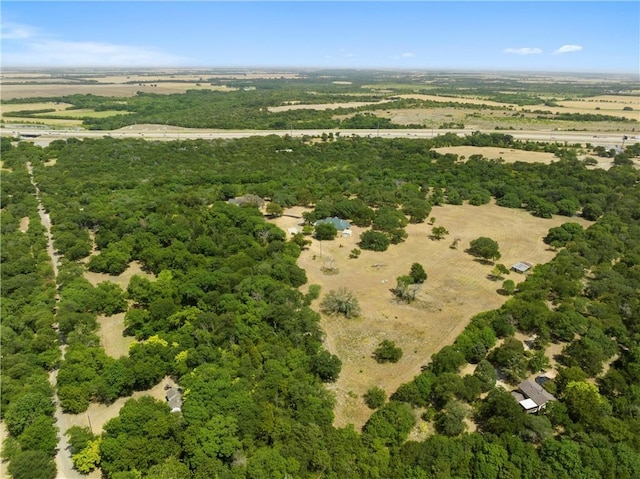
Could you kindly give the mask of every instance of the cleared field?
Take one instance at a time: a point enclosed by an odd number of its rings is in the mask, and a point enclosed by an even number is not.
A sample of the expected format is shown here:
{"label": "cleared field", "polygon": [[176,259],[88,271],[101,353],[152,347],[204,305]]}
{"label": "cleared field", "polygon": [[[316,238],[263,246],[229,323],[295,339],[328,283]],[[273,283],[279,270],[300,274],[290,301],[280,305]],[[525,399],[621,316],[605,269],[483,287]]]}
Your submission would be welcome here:
{"label": "cleared field", "polygon": [[[488,236],[498,241],[502,255],[500,262],[508,266],[518,261],[526,261],[535,264],[548,262],[555,254],[541,241],[549,228],[571,221],[585,225],[590,224],[579,218],[556,217],[547,220],[533,217],[527,211],[501,208],[491,204],[477,207],[447,205],[434,208],[431,215],[436,217],[436,226],[445,226],[451,234],[440,242],[428,239],[432,226],[425,224],[407,226],[408,239],[400,245],[391,246],[386,253],[363,251],[358,259],[348,259],[349,253],[357,245],[362,228],[353,227],[353,237],[313,243],[299,258],[298,264],[306,270],[309,284],[322,285],[321,299],[328,291],[344,287],[352,291],[358,299],[363,311],[362,318],[348,320],[340,317],[322,317],[321,326],[326,335],[325,347],[343,361],[342,373],[336,383],[329,385],[337,400],[334,424],[339,427],[349,424],[361,427],[371,414],[361,397],[371,386],[380,386],[390,395],[400,385],[411,380],[439,349],[453,342],[474,314],[499,307],[507,298],[496,293],[502,284],[486,278],[492,266],[480,264],[464,251],[471,240],[481,236]],[[390,290],[395,287],[396,277],[407,274],[413,262],[423,264],[429,278],[422,287],[415,302],[411,304],[398,303]],[[378,343],[384,339],[394,340],[405,354],[397,364],[378,364],[371,356]],[[275,223],[286,229],[301,220],[282,216]],[[326,276],[320,269],[328,263],[338,268],[339,274]],[[458,250],[448,247],[454,238],[461,238]],[[512,272],[509,278],[519,282],[525,278]],[[302,210],[293,210],[292,214],[299,215]]]}
{"label": "cleared field", "polygon": [[128,336],[123,336],[123,332],[125,328],[124,323],[125,312],[110,316],[98,316],[97,320],[100,327],[99,334],[101,345],[104,349],[106,354],[114,358],[118,358],[122,356],[128,356],[129,347],[136,342],[135,338]]}
{"label": "cleared field", "polygon": [[484,105],[502,107],[516,107],[516,105],[475,98],[452,96],[425,95],[426,94],[404,94],[398,96],[401,98],[414,99],[438,102],[451,102],[464,103],[476,105]]}
{"label": "cleared field", "polygon": [[84,277],[94,286],[101,282],[108,281],[113,282],[125,290],[128,286],[132,276],[137,275],[145,277],[151,280],[155,278],[153,275],[142,270],[141,264],[134,260],[123,273],[117,276],[113,276],[105,273],[98,273],[87,271],[84,273]]}
{"label": "cleared field", "polygon": [[518,161],[532,163],[541,163],[548,164],[559,159],[552,153],[527,151],[495,147],[454,146],[456,147],[450,147],[436,148],[435,151],[442,154],[456,154],[460,158],[464,156],[466,160],[472,155],[480,154],[489,159],[501,159],[508,163],[512,163]]}
{"label": "cleared field", "polygon": [[7,104],[2,104],[1,107],[2,114],[7,113],[18,111],[30,111],[48,109],[53,109],[57,111],[62,111],[74,105],[66,103],[52,102],[41,102],[39,103],[29,103]]}
{"label": "cleared field", "polygon": [[[67,110],[57,111],[54,116],[59,116],[73,118],[89,117],[96,118],[101,118],[118,115],[127,114],[128,112],[124,111],[112,110],[100,111],[96,111],[92,109],[75,109],[71,110]],[[37,117],[42,116],[46,116],[54,113],[42,113],[33,115]]]}
{"label": "cleared field", "polygon": [[[110,316],[98,316],[99,329],[97,333],[100,339],[101,344],[107,354],[115,358],[128,355],[129,348],[135,341],[134,337],[123,336],[123,332],[125,328],[124,322],[125,312]],[[132,276],[139,275],[150,279],[154,279],[153,275],[143,271],[139,262],[133,261],[123,273],[117,276],[113,276],[106,274],[87,271],[84,274],[85,278],[94,286],[102,282],[107,281],[113,282],[126,291]]]}
{"label": "cleared field", "polygon": [[225,86],[208,85],[202,82],[199,87],[196,83],[167,82],[163,83],[156,83],[151,80],[147,83],[141,84],[81,84],[36,84],[2,85],[2,98],[6,100],[16,98],[47,97],[55,97],[78,94],[91,94],[103,96],[122,97],[128,97],[135,96],[138,92],[162,94],[181,93],[187,90],[196,89],[206,89],[218,91],[230,91],[236,90]]}
{"label": "cleared field", "polygon": [[144,391],[136,391],[131,396],[117,399],[115,402],[109,405],[91,403],[87,411],[79,414],[64,414],[68,427],[76,426],[85,427],[90,427],[94,434],[100,434],[103,430],[105,424],[111,419],[117,416],[120,410],[128,400],[132,398],[137,399],[144,396],[150,396],[158,400],[164,401],[166,392],[164,388],[167,383],[175,387],[175,383],[170,377],[166,377],[151,389]]}
{"label": "cleared field", "polygon": [[[268,111],[273,112],[278,112],[294,110],[324,110],[342,108],[354,108],[371,105],[375,105],[388,102],[383,101],[381,102],[350,102],[340,103],[318,104],[292,104],[273,107],[268,107]],[[392,100],[387,101],[391,102]]]}
{"label": "cleared field", "polygon": [[82,125],[83,121],[75,119],[37,119],[34,117],[8,117],[3,119],[6,124],[13,125],[22,124],[45,125],[53,127],[78,127]]}
{"label": "cleared field", "polygon": [[[640,96],[623,96],[605,95],[579,100],[557,101],[561,107],[543,107],[544,110],[561,113],[601,114],[619,117],[623,117],[640,121]],[[626,107],[634,108],[632,110],[622,110]]]}

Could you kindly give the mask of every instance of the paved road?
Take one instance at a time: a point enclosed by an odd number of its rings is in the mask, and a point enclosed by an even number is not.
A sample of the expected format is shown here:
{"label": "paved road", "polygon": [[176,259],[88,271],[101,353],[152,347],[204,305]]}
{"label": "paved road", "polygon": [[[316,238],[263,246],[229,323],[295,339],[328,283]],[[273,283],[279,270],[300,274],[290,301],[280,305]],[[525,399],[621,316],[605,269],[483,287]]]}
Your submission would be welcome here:
{"label": "paved road", "polygon": [[117,138],[137,138],[157,140],[194,139],[226,139],[274,135],[282,136],[289,135],[296,137],[309,136],[320,136],[324,133],[345,136],[351,136],[393,138],[429,138],[446,133],[453,133],[463,136],[478,131],[485,133],[502,133],[510,135],[519,140],[542,141],[546,142],[589,143],[598,146],[612,147],[623,144],[623,136],[627,136],[626,144],[640,142],[640,135],[636,135],[631,132],[618,132],[614,133],[562,131],[524,130],[445,130],[418,129],[324,130],[233,130],[179,129],[157,125],[138,125],[111,131],[79,130],[60,130],[25,128],[0,128],[0,136],[31,135],[40,135],[34,138],[24,138],[44,147],[55,139],[78,138],[100,138],[106,136]]}

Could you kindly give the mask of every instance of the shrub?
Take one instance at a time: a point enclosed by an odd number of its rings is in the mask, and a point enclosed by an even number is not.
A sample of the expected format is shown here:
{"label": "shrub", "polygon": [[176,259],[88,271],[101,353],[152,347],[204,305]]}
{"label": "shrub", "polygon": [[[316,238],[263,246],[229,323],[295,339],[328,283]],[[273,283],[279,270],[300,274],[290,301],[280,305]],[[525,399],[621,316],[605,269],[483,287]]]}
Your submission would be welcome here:
{"label": "shrub", "polygon": [[397,347],[393,341],[383,340],[378,346],[374,352],[374,357],[378,363],[384,363],[389,362],[396,363],[402,358],[403,352],[401,348]]}
{"label": "shrub", "polygon": [[377,409],[385,403],[386,399],[386,394],[384,390],[378,387],[371,387],[363,396],[366,405],[371,409]]}
{"label": "shrub", "polygon": [[327,314],[334,315],[341,314],[348,318],[360,316],[361,312],[358,301],[352,293],[345,288],[341,288],[336,291],[332,290],[325,296],[320,305],[322,311]]}

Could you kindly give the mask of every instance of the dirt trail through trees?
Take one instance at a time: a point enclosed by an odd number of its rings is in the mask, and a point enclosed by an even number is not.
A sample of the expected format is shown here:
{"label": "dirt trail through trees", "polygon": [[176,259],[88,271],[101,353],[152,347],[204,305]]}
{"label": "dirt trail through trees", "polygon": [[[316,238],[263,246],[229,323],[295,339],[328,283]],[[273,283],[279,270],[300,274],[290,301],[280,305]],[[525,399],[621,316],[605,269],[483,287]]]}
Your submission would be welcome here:
{"label": "dirt trail through trees", "polygon": [[[74,470],[68,448],[69,446],[66,434],[67,424],[56,393],[54,400],[56,408],[54,416],[59,429],[58,434],[58,451],[55,458],[58,479],[85,479],[86,477]],[[57,283],[59,261],[60,257],[55,250],[53,244],[53,238],[51,232],[51,221],[50,216],[44,208],[41,199],[39,188],[33,173],[33,167],[29,161],[26,164],[30,179],[35,191],[35,194],[38,205],[38,213],[41,221],[45,228],[45,232],[47,240],[47,253],[51,259],[54,276]],[[49,381],[55,389],[58,370],[50,372]],[[66,345],[61,343],[60,349],[62,359],[64,359]],[[59,295],[57,292],[55,299],[57,304],[59,300]]]}

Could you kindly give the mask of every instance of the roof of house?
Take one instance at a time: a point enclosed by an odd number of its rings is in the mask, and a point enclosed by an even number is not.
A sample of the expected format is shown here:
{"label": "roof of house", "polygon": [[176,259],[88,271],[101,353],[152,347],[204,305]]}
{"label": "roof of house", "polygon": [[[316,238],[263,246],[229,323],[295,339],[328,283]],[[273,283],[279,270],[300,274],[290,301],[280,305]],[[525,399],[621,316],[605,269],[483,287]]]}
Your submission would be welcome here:
{"label": "roof of house", "polygon": [[166,399],[172,411],[180,411],[182,404],[182,396],[180,392],[177,388],[170,388],[166,393]]}
{"label": "roof of house", "polygon": [[518,385],[519,390],[522,392],[525,397],[531,399],[539,406],[546,404],[547,402],[557,400],[554,396],[545,390],[539,385],[535,381],[529,380],[525,380]]}
{"label": "roof of house", "polygon": [[323,223],[328,223],[333,224],[337,231],[342,231],[350,228],[351,226],[350,222],[339,218],[334,216],[335,217],[321,219],[315,222],[315,225]]}
{"label": "roof of house", "polygon": [[529,270],[532,266],[532,264],[524,262],[518,262],[513,265],[512,265],[511,269],[519,272],[523,273]]}
{"label": "roof of house", "polygon": [[538,407],[538,404],[533,400],[529,398],[528,398],[519,402],[520,405],[526,410],[528,410],[533,409]]}

